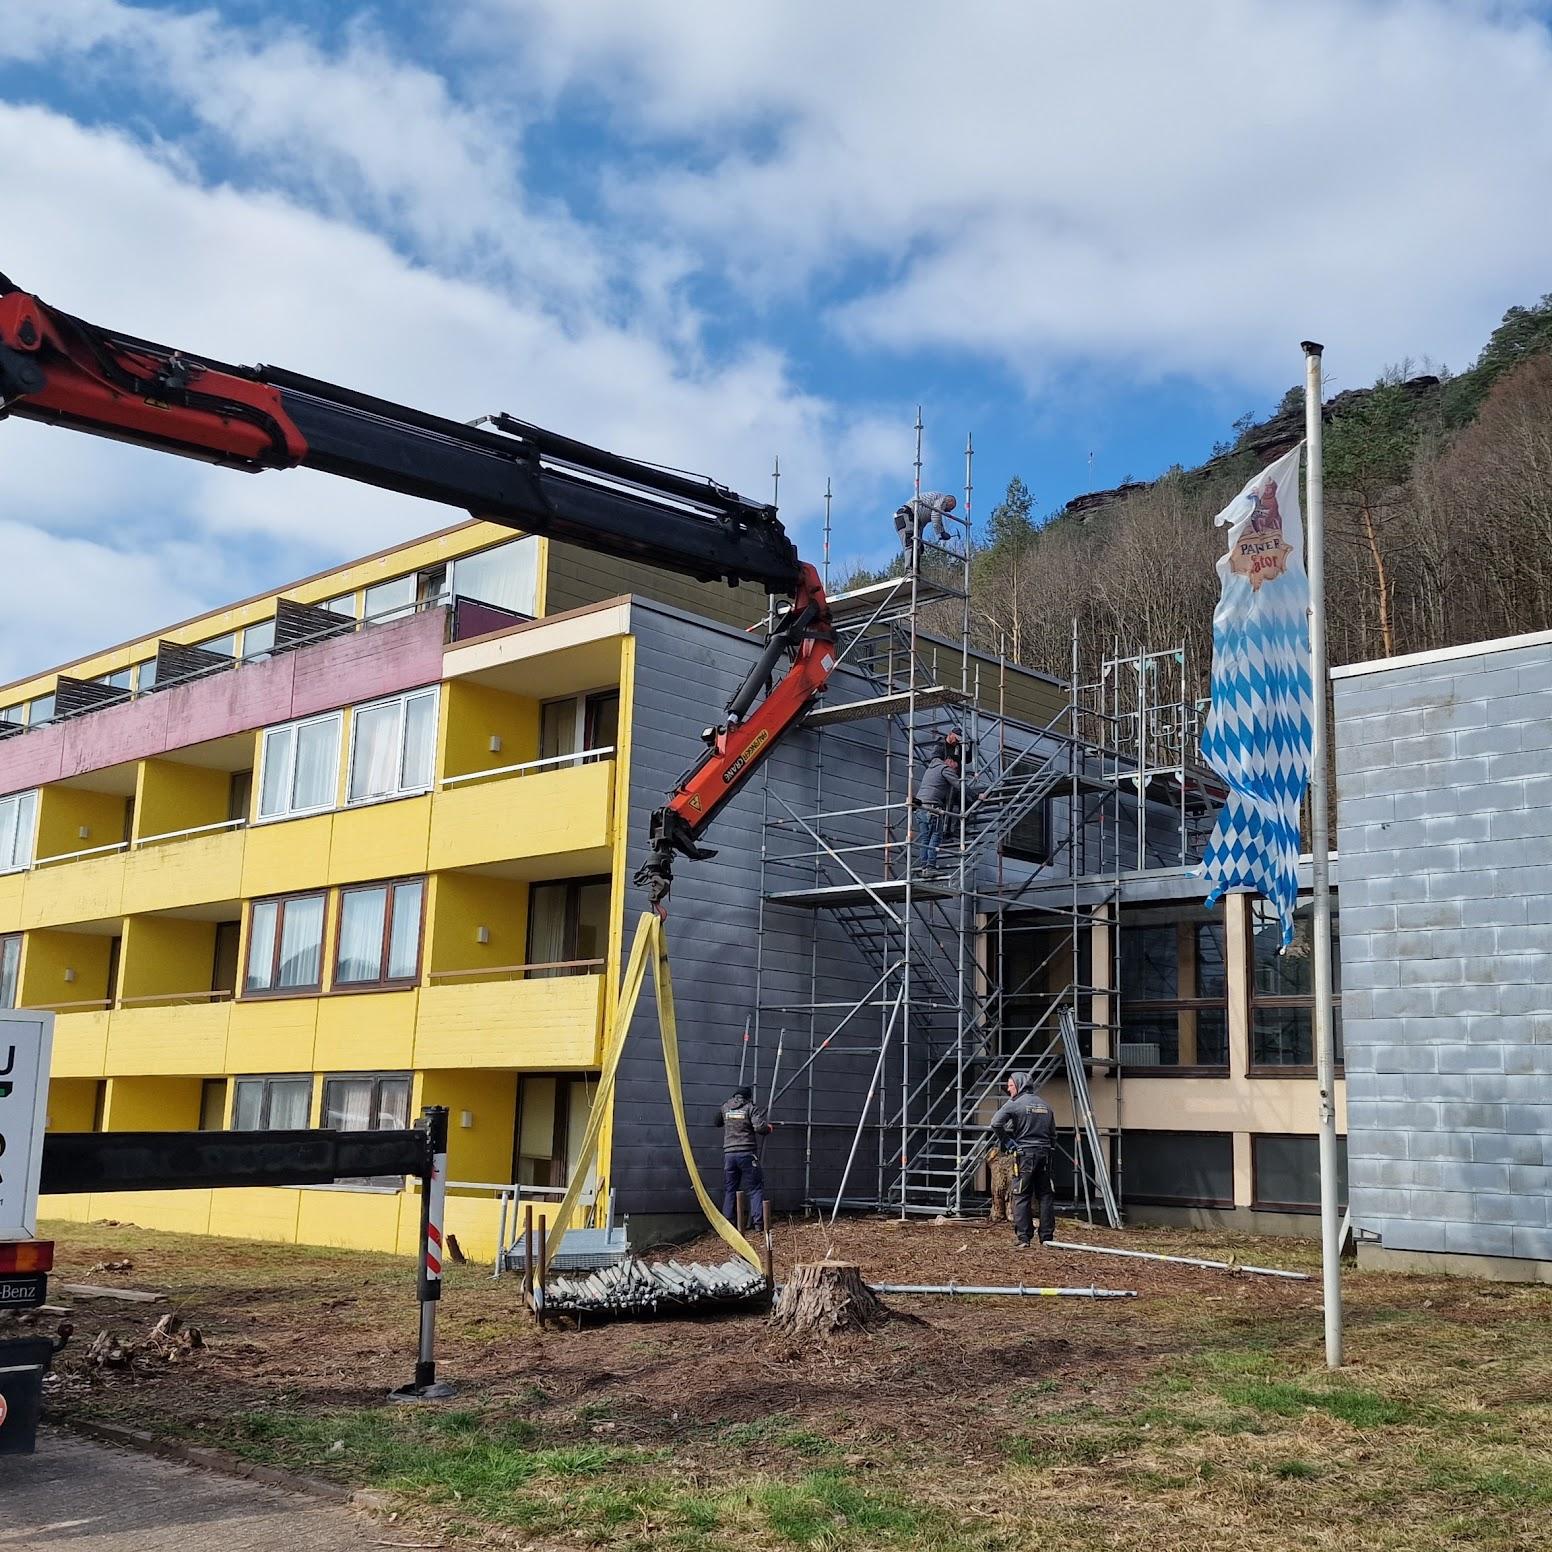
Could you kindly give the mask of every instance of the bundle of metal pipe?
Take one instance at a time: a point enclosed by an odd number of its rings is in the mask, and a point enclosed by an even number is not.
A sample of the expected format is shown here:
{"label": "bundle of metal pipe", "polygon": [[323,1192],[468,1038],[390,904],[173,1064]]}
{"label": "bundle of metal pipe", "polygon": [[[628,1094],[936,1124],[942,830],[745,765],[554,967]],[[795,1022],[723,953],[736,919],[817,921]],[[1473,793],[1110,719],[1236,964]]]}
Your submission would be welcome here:
{"label": "bundle of metal pipe", "polygon": [[545,1306],[551,1312],[625,1315],[651,1313],[691,1307],[754,1302],[770,1291],[763,1275],[740,1258],[717,1265],[685,1264],[673,1260],[650,1264],[629,1256],[617,1264],[581,1275],[553,1277],[546,1291]]}

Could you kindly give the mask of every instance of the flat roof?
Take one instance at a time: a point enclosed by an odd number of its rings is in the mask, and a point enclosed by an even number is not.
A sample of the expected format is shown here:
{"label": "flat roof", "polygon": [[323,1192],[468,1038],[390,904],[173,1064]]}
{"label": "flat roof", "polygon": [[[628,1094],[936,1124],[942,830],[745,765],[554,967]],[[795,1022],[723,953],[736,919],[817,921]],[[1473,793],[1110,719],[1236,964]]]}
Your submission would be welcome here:
{"label": "flat roof", "polygon": [[1330,669],[1330,676],[1333,680],[1499,652],[1541,645],[1552,645],[1552,629],[1509,637],[1471,643],[1377,660],[1371,660]]}

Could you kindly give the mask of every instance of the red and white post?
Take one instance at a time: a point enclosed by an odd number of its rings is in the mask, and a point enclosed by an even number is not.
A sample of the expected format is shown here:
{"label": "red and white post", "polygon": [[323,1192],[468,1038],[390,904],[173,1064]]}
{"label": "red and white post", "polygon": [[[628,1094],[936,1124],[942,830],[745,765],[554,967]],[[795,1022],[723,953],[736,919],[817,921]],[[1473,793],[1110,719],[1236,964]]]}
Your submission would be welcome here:
{"label": "red and white post", "polygon": [[436,1379],[435,1348],[436,1313],[442,1290],[444,1256],[448,1129],[448,1108],[436,1106],[424,1109],[422,1123],[427,1135],[427,1172],[422,1177],[421,1251],[417,1282],[420,1305],[420,1335],[414,1382],[390,1392],[390,1399],[401,1401],[448,1399],[457,1393],[453,1385]]}

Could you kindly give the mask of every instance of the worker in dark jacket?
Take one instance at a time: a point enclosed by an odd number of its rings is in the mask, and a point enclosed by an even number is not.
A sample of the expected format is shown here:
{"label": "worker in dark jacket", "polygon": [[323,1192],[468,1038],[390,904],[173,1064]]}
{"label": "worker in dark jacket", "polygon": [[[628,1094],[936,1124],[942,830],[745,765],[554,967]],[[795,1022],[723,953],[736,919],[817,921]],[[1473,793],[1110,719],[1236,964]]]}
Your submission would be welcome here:
{"label": "worker in dark jacket", "polygon": [[755,1105],[750,1088],[740,1087],[718,1110],[714,1124],[723,1129],[724,1181],[723,1215],[731,1221],[735,1217],[737,1193],[747,1192],[749,1223],[760,1223],[763,1213],[763,1172],[759,1157],[759,1139],[771,1133],[773,1128],[764,1111]]}
{"label": "worker in dark jacket", "polygon": [[1044,1245],[1054,1237],[1054,1193],[1050,1166],[1055,1143],[1055,1121],[1052,1109],[1033,1089],[1027,1072],[1010,1076],[1007,1086],[1009,1097],[988,1122],[993,1141],[999,1148],[1013,1152],[1015,1175],[1012,1190],[1012,1216],[1018,1249],[1028,1249],[1032,1238],[1032,1197],[1039,1196],[1039,1242]]}
{"label": "worker in dark jacket", "polygon": [[917,867],[919,876],[930,879],[935,876],[939,849],[948,815],[958,810],[961,773],[957,746],[944,753],[936,756],[929,762],[918,786],[912,805],[915,810],[913,833],[918,846]]}

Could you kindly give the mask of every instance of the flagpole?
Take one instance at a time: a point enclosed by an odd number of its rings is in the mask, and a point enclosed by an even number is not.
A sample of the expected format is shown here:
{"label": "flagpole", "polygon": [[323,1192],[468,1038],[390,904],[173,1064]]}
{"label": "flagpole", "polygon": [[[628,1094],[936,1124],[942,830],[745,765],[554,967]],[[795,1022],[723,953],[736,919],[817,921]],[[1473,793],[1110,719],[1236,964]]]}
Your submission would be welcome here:
{"label": "flagpole", "polygon": [[1329,840],[1326,605],[1325,601],[1322,418],[1322,344],[1303,341],[1305,355],[1307,576],[1309,581],[1313,718],[1310,785],[1313,904],[1312,935],[1314,994],[1313,1018],[1319,1104],[1319,1161],[1325,1351],[1329,1369],[1342,1365],[1342,1333],[1333,1014]]}

